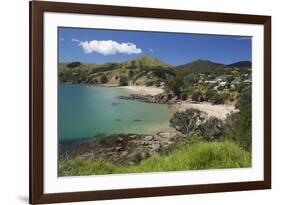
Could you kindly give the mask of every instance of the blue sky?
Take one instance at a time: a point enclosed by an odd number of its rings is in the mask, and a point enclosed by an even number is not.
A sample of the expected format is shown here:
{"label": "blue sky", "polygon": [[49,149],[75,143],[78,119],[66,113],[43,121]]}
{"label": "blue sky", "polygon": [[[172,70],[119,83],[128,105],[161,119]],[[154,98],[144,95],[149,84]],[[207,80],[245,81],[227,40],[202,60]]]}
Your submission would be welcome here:
{"label": "blue sky", "polygon": [[172,65],[179,65],[200,59],[209,60],[220,63],[228,64],[239,61],[246,60],[251,61],[252,50],[252,41],[250,37],[236,36],[207,35],[193,34],[164,33],[160,32],[117,31],[113,30],[84,29],[76,28],[59,28],[59,34],[58,38],[59,46],[59,62],[67,62],[78,61],[90,63],[96,63],[100,64],[108,62],[121,62],[134,59],[143,55],[150,55]]}

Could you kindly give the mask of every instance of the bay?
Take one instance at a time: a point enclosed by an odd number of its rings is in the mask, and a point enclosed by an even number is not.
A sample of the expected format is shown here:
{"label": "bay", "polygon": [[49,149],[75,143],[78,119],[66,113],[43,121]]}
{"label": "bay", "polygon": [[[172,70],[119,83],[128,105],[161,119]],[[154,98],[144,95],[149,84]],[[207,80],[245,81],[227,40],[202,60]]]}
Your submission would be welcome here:
{"label": "bay", "polygon": [[61,84],[59,86],[58,107],[58,130],[59,140],[77,140],[87,138],[93,138],[99,135],[122,134],[130,133],[145,134],[152,134],[169,128],[169,121],[173,114],[174,109],[165,104],[156,104],[118,99],[118,96],[127,96],[132,93],[128,90],[123,88],[113,87],[107,87],[84,85],[75,85]]}

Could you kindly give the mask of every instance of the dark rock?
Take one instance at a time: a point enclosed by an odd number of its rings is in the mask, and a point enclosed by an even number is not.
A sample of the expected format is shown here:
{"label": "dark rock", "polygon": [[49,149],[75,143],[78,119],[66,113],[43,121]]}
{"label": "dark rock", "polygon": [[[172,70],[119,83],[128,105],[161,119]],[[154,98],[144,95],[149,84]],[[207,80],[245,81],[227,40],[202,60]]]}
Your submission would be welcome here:
{"label": "dark rock", "polygon": [[119,103],[114,102],[110,104],[113,106],[116,106],[120,104],[121,103]]}
{"label": "dark rock", "polygon": [[144,139],[145,140],[149,141],[153,140],[153,136],[145,136]]}
{"label": "dark rock", "polygon": [[176,103],[178,101],[178,97],[172,94],[162,93],[161,94],[155,95],[154,96],[148,95],[144,95],[132,94],[128,96],[121,96],[117,97],[120,99],[127,100],[137,100],[142,102],[151,103],[167,104]]}
{"label": "dark rock", "polygon": [[146,146],[150,145],[149,144],[149,142],[145,141],[141,142],[141,145]]}
{"label": "dark rock", "polygon": [[115,150],[119,152],[122,151],[122,147],[116,147]]}
{"label": "dark rock", "polygon": [[117,141],[119,142],[123,142],[124,141],[123,138],[120,137],[119,136]]}
{"label": "dark rock", "polygon": [[136,139],[137,137],[137,135],[133,135],[129,136],[131,139]]}
{"label": "dark rock", "polygon": [[123,151],[120,155],[120,157],[124,157],[128,155],[128,151]]}

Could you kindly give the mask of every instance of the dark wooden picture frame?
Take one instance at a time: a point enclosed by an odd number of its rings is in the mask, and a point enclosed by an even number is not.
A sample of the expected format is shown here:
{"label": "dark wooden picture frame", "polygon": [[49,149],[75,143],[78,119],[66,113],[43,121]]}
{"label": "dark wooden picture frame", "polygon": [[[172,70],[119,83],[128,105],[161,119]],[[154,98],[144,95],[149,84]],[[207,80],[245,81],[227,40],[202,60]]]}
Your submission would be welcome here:
{"label": "dark wooden picture frame", "polygon": [[[127,7],[81,4],[32,1],[30,4],[30,203],[35,204],[84,201],[113,199],[175,195],[204,193],[234,191],[261,189],[271,189],[271,16],[246,15],[190,11]],[[255,24],[263,25],[264,31],[264,180],[260,181],[229,183],[208,184],[179,186],[159,187],[97,191],[45,194],[43,188],[44,181],[43,180],[44,175],[43,170],[43,115],[43,99],[44,95],[43,88],[43,16],[44,12],[55,12],[119,16],[132,17],[144,17],[164,19],[174,19],[219,22]]]}

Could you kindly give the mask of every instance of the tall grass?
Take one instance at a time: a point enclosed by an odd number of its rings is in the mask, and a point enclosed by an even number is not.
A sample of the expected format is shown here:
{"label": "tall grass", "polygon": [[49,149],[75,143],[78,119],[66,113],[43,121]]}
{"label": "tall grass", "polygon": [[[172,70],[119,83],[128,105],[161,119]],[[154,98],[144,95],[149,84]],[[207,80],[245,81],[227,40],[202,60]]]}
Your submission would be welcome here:
{"label": "tall grass", "polygon": [[251,154],[243,150],[235,144],[228,141],[222,142],[201,142],[191,145],[187,145],[170,153],[168,156],[159,156],[148,158],[138,165],[117,166],[107,162],[94,162],[78,158],[66,160],[59,163],[59,176],[71,176],[94,175],[108,174],[127,173],[157,172],[169,171],[192,170],[217,169],[222,168],[234,168],[251,167]]}

